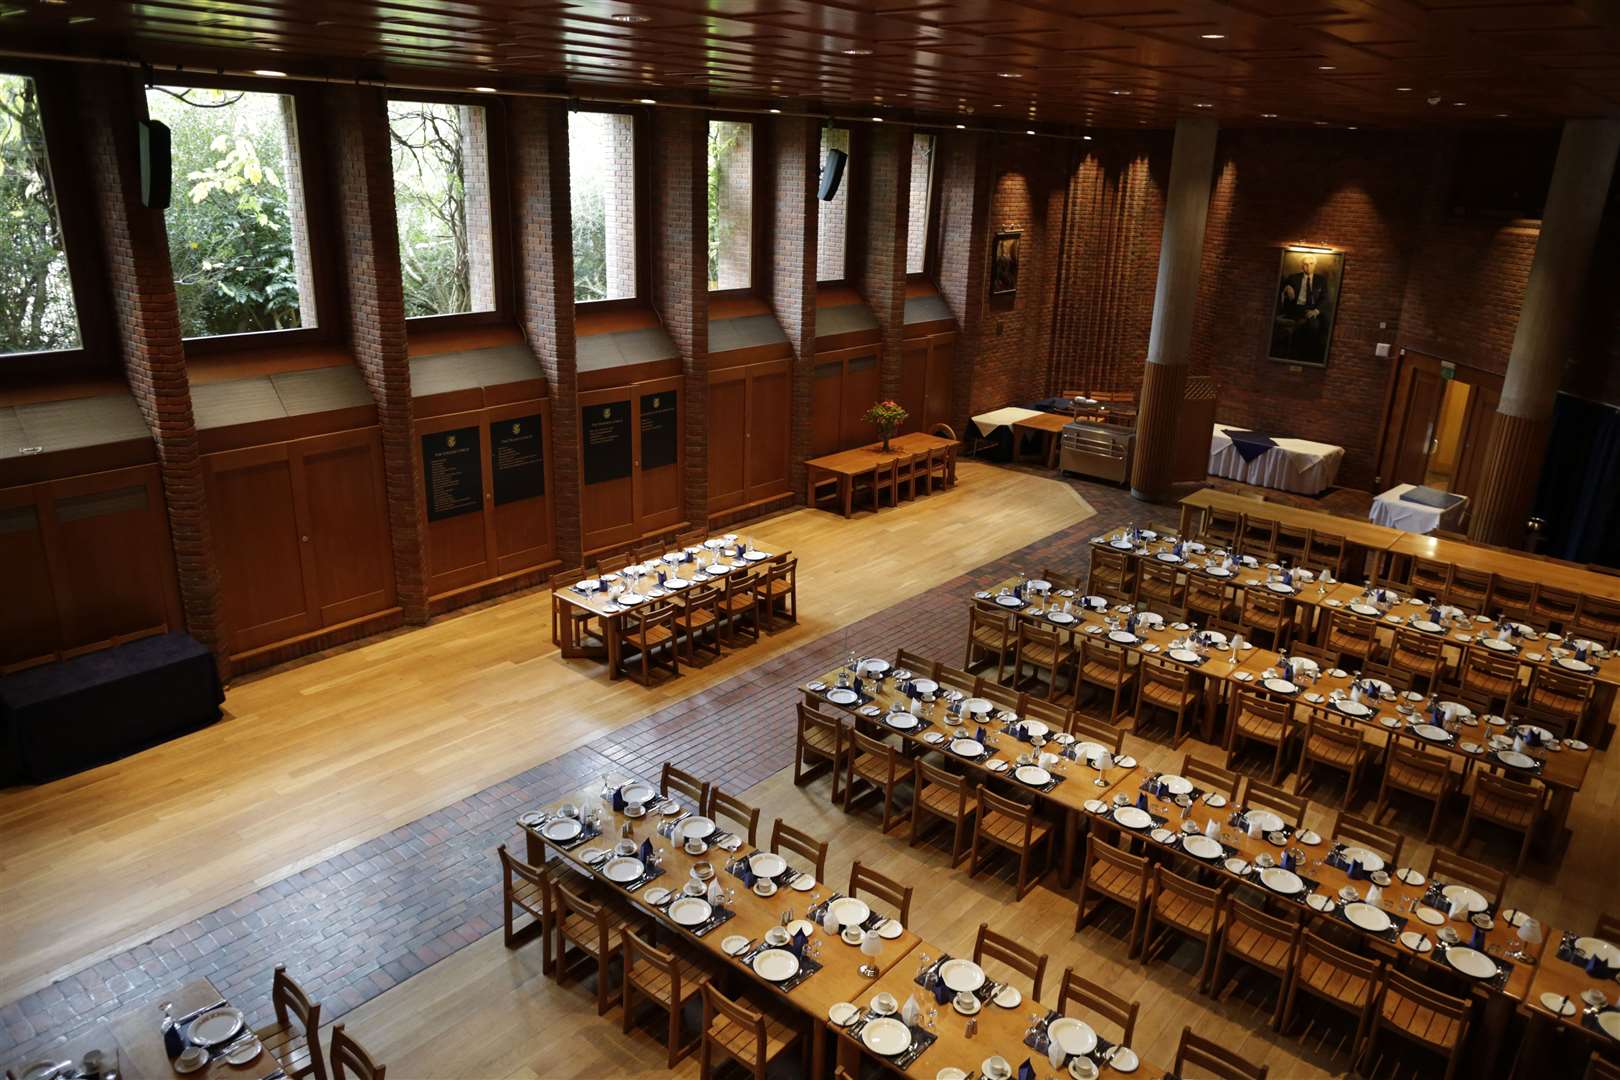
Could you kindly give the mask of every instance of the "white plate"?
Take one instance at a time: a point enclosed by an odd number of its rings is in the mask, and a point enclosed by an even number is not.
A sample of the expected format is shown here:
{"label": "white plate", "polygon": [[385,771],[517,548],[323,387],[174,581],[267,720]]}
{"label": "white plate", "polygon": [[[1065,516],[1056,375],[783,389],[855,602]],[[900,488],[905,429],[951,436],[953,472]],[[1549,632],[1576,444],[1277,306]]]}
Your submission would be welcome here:
{"label": "white plate", "polygon": [[1268,867],[1260,870],[1260,879],[1264,885],[1276,892],[1287,895],[1296,894],[1304,890],[1304,883],[1298,876],[1291,871],[1278,867]]}
{"label": "white plate", "polygon": [[1441,891],[1449,902],[1463,904],[1470,914],[1485,911],[1488,906],[1486,899],[1477,891],[1464,885],[1452,884],[1444,887]]}
{"label": "white plate", "polygon": [[602,869],[603,876],[611,881],[622,884],[636,880],[645,874],[646,868],[640,859],[627,856],[617,856],[607,862]]}
{"label": "white plate", "polygon": [[1285,824],[1277,814],[1265,810],[1255,809],[1246,811],[1244,818],[1245,826],[1258,824],[1263,832],[1269,833],[1281,830]]}
{"label": "white plate", "polygon": [[1128,755],[1121,755],[1115,759],[1116,766],[1123,768],[1134,768],[1137,764],[1135,758]]}
{"label": "white plate", "polygon": [[1137,829],[1143,829],[1149,827],[1152,822],[1151,816],[1147,811],[1133,805],[1116,808],[1113,813],[1114,819],[1120,824],[1128,828]]}
{"label": "white plate", "polygon": [[1210,793],[1204,800],[1207,806],[1218,809],[1226,806],[1228,801],[1226,797],[1218,793]]}
{"label": "white plate", "polygon": [[1440,742],[1449,740],[1450,736],[1443,728],[1430,724],[1419,724],[1413,726],[1412,731],[1420,737],[1426,740]]}
{"label": "white plate", "polygon": [[263,1051],[262,1043],[256,1038],[250,1038],[239,1043],[225,1055],[225,1060],[231,1065],[245,1065],[257,1059]]}
{"label": "white plate", "polygon": [[774,895],[777,890],[776,884],[772,881],[766,878],[760,878],[755,881],[751,888],[754,893],[761,897],[769,897]]}
{"label": "white plate", "polygon": [[1167,655],[1171,658],[1186,663],[1197,663],[1200,658],[1197,653],[1187,649],[1180,648],[1170,649]]}
{"label": "white plate", "polygon": [[716,826],[713,820],[705,816],[695,815],[682,820],[675,828],[675,839],[682,841],[689,839],[706,839],[716,831]]}
{"label": "white plate", "polygon": [[1349,610],[1358,614],[1366,616],[1375,616],[1379,614],[1378,610],[1373,606],[1361,603],[1350,603]]}
{"label": "white plate", "polygon": [[1576,949],[1589,956],[1596,955],[1602,957],[1605,964],[1611,967],[1620,967],[1620,948],[1605,940],[1593,937],[1579,937],[1575,943]]}
{"label": "white plate", "polygon": [[1494,651],[1505,652],[1515,652],[1517,647],[1510,642],[1499,638],[1490,637],[1482,639],[1478,642],[1485,647]]}
{"label": "white plate", "polygon": [[1159,781],[1162,788],[1171,795],[1189,794],[1194,786],[1185,778],[1176,774],[1165,774],[1160,776]]}
{"label": "white plate", "polygon": [[1265,585],[1267,589],[1276,593],[1290,595],[1296,591],[1290,586],[1281,582],[1269,582]]}
{"label": "white plate", "polygon": [[193,1044],[201,1046],[216,1046],[222,1044],[240,1032],[243,1026],[243,1015],[240,1010],[229,1007],[221,1007],[204,1013],[191,1024],[188,1035]]}
{"label": "white plate", "polygon": [[1499,970],[1495,962],[1485,954],[1465,946],[1454,946],[1447,949],[1444,955],[1447,962],[1455,969],[1474,978],[1483,979],[1494,977]]}
{"label": "white plate", "polygon": [[888,919],[877,930],[879,937],[885,940],[896,940],[904,933],[904,926],[895,919]]}
{"label": "white plate", "polygon": [[1412,626],[1422,632],[1431,633],[1438,633],[1443,629],[1439,624],[1428,620],[1418,619],[1411,623]]}
{"label": "white plate", "polygon": [[1337,700],[1334,707],[1348,716],[1364,718],[1373,715],[1373,710],[1367,706],[1359,702],[1352,701],[1346,698]]}
{"label": "white plate", "polygon": [[1223,864],[1226,869],[1230,872],[1241,876],[1246,873],[1249,868],[1249,864],[1242,858],[1234,856],[1226,859]]}
{"label": "white plate", "polygon": [[969,697],[962,702],[961,712],[977,716],[990,713],[994,708],[993,703],[987,699],[978,697]]}
{"label": "white plate", "polygon": [[1375,872],[1383,869],[1385,865],[1384,860],[1378,855],[1364,848],[1356,846],[1348,846],[1340,853],[1348,861],[1360,861],[1363,869],[1369,873]]}
{"label": "white plate", "polygon": [[828,1009],[828,1017],[831,1022],[841,1027],[847,1026],[856,1019],[860,1011],[858,1007],[848,1002],[837,1002]]}
{"label": "white plate", "polygon": [[1425,876],[1410,867],[1396,869],[1395,877],[1403,883],[1414,887],[1421,886],[1425,883]]}
{"label": "white plate", "polygon": [[1268,689],[1276,693],[1285,694],[1292,694],[1297,692],[1298,688],[1295,684],[1287,680],[1279,678],[1268,678],[1263,681],[1263,685]]}
{"label": "white plate", "polygon": [[1560,1016],[1574,1016],[1577,1010],[1573,1002],[1566,996],[1544,991],[1540,996],[1540,1002],[1549,1011]]}
{"label": "white plate", "polygon": [[738,956],[747,949],[750,939],[743,935],[735,934],[726,937],[720,942],[721,950],[730,956]]}
{"label": "white plate", "polygon": [[966,1080],[967,1073],[958,1068],[948,1066],[940,1069],[936,1074],[935,1080]]}
{"label": "white plate", "polygon": [[1405,931],[1400,934],[1399,940],[1405,946],[1415,952],[1422,953],[1432,950],[1432,944],[1426,936],[1415,931]]}
{"label": "white plate", "polygon": [[1189,854],[1199,858],[1208,859],[1215,859],[1220,857],[1224,850],[1219,842],[1215,839],[1202,834],[1188,835],[1182,846]]}
{"label": "white plate", "polygon": [[1345,906],[1344,915],[1354,925],[1374,933],[1382,933],[1388,930],[1392,924],[1388,916],[1382,909],[1364,902],[1354,902]]}
{"label": "white plate", "polygon": [[1332,907],[1332,900],[1328,897],[1319,893],[1312,893],[1306,897],[1307,904],[1314,910],[1321,912],[1325,912]]}
{"label": "white plate", "polygon": [[910,1029],[902,1022],[891,1017],[883,1017],[869,1022],[862,1030],[861,1037],[863,1044],[874,1053],[884,1056],[892,1056],[900,1054],[910,1047],[912,1039]]}
{"label": "white plate", "polygon": [[983,753],[984,749],[983,745],[973,739],[959,738],[952,741],[950,745],[950,750],[957,755],[965,757],[977,757]]}
{"label": "white plate", "polygon": [[1160,561],[1173,564],[1178,564],[1183,561],[1181,557],[1176,555],[1172,552],[1160,552],[1155,557]]}
{"label": "white plate", "polygon": [[699,926],[711,917],[713,910],[706,900],[696,897],[683,897],[673,902],[668,909],[669,918],[678,925],[689,927]]}
{"label": "white plate", "polygon": [[985,983],[985,974],[978,964],[963,958],[953,958],[941,966],[939,976],[946,986],[954,992],[975,992]]}
{"label": "white plate", "polygon": [[945,741],[945,736],[942,732],[926,732],[922,737],[928,743],[937,745]]}
{"label": "white plate", "polygon": [[907,712],[889,713],[886,718],[888,725],[897,730],[909,730],[916,727],[919,722],[916,717]]}
{"label": "white plate", "polygon": [[1536,760],[1526,754],[1511,750],[1498,751],[1495,757],[1505,765],[1521,769],[1528,769],[1533,767]]}
{"label": "white plate", "polygon": [[926,678],[912,679],[912,689],[918,694],[925,694],[934,693],[939,690],[939,685],[935,680]]}
{"label": "white plate", "polygon": [[626,804],[637,803],[645,805],[652,803],[660,798],[658,791],[647,783],[640,781],[630,781],[620,786],[620,792]]}
{"label": "white plate", "polygon": [[1115,1052],[1109,1062],[1112,1069],[1119,1072],[1128,1074],[1134,1072],[1140,1065],[1140,1059],[1134,1051],[1127,1047],[1120,1047]]}
{"label": "white plate", "polygon": [[1150,838],[1159,843],[1168,843],[1174,840],[1178,834],[1166,828],[1160,827],[1153,829],[1150,833]]}
{"label": "white plate", "polygon": [[995,603],[1001,606],[1011,608],[1023,607],[1024,601],[1015,596],[1009,594],[995,596]]}
{"label": "white plate", "polygon": [[1421,906],[1416,909],[1415,914],[1420,921],[1428,925],[1438,926],[1444,924],[1446,917],[1444,913],[1436,909],[1425,906]]}
{"label": "white plate", "polygon": [[1046,736],[1050,730],[1046,724],[1037,720],[1023,720],[1024,729],[1027,735],[1038,738]]}
{"label": "white plate", "polygon": [[1207,567],[1205,572],[1212,576],[1219,578],[1226,578],[1231,576],[1231,571],[1227,570],[1224,566]]}
{"label": "white plate", "polygon": [[828,691],[826,695],[828,702],[839,705],[853,705],[859,700],[859,696],[853,689],[838,687]]}
{"label": "white plate", "polygon": [[1556,663],[1560,666],[1572,671],[1580,673],[1588,673],[1593,670],[1592,665],[1570,657],[1565,657],[1557,660]]}
{"label": "white plate", "polygon": [[1612,1038],[1620,1041],[1620,1011],[1610,1011],[1598,1012],[1595,1019],[1601,1029]]}
{"label": "white plate", "polygon": [[1315,846],[1321,843],[1321,836],[1314,831],[1306,829],[1296,833],[1296,839],[1302,844],[1306,846]]}
{"label": "white plate", "polygon": [[791,883],[791,888],[796,891],[807,892],[815,888],[817,882],[815,876],[806,873],[796,876]]}
{"label": "white plate", "polygon": [[1072,1055],[1088,1055],[1097,1047],[1097,1035],[1089,1025],[1080,1020],[1069,1017],[1060,1017],[1049,1024],[1047,1030],[1049,1038],[1060,1046],[1065,1053]]}
{"label": "white plate", "polygon": [[670,896],[670,889],[659,887],[652,887],[645,892],[644,897],[646,902],[655,906],[661,906]]}
{"label": "white plate", "polygon": [[577,819],[569,818],[554,818],[539,829],[546,839],[560,842],[564,842],[577,838],[583,831],[584,827]]}
{"label": "white plate", "polygon": [[754,874],[760,877],[773,878],[783,872],[788,867],[785,861],[780,855],[770,852],[757,852],[749,857],[749,865]]}
{"label": "white plate", "polygon": [[877,658],[872,658],[859,662],[858,671],[862,674],[884,674],[892,667],[887,659]]}
{"label": "white plate", "polygon": [[529,826],[535,826],[539,825],[545,816],[542,812],[536,811],[530,811],[519,816],[518,821],[520,825]]}
{"label": "white plate", "polygon": [[1088,811],[1094,813],[1101,813],[1107,810],[1107,804],[1099,800],[1091,799],[1084,802],[1084,808]]}
{"label": "white plate", "polygon": [[576,583],[575,588],[579,591],[588,593],[599,589],[603,586],[599,579],[585,579]]}
{"label": "white plate", "polygon": [[1014,770],[1014,777],[1025,784],[1036,787],[1043,786],[1051,781],[1051,775],[1047,770],[1035,765],[1023,765]]}
{"label": "white plate", "polygon": [[194,1073],[206,1067],[209,1061],[209,1056],[206,1051],[198,1047],[193,1047],[182,1053],[173,1063],[173,1067],[176,1072],[183,1074]]}
{"label": "white plate", "polygon": [[800,969],[800,962],[794,954],[786,949],[766,949],[755,956],[751,965],[757,975],[769,982],[783,982],[797,974]]}
{"label": "white plate", "polygon": [[1138,640],[1134,635],[1122,630],[1114,630],[1109,632],[1108,639],[1116,643],[1129,645],[1136,644]]}
{"label": "white plate", "polygon": [[830,907],[835,920],[842,926],[860,926],[870,917],[871,911],[868,905],[857,898],[843,897],[832,902]]}
{"label": "white plate", "polygon": [[1048,611],[1044,616],[1050,621],[1056,624],[1063,625],[1067,625],[1075,622],[1075,616],[1071,613],[1060,611]]}
{"label": "white plate", "polygon": [[1023,1001],[1021,993],[1017,988],[1009,985],[1001,987],[992,1000],[999,1007],[1010,1009],[1016,1008]]}

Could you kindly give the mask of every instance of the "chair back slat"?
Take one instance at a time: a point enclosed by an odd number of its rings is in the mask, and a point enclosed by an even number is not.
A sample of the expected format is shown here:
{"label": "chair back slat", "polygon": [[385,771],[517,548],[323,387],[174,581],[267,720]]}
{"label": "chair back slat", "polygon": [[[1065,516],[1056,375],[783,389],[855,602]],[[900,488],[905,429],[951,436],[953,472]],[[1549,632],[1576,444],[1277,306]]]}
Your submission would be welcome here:
{"label": "chair back slat", "polygon": [[931,678],[935,678],[938,662],[901,648],[896,654],[894,666],[910,670],[917,676]]}
{"label": "chair back slat", "polygon": [[700,779],[696,776],[675,766],[666,760],[662,765],[660,780],[660,793],[669,798],[672,793],[678,793],[690,800],[692,807],[700,811],[707,801],[710,788],[709,782]]}
{"label": "chair back slat", "polygon": [[809,834],[790,825],[778,817],[773,827],[770,845],[770,852],[780,854],[784,849],[811,862],[818,880],[825,879],[825,866],[828,847],[827,842],[817,840]]}
{"label": "chair back slat", "polygon": [[981,923],[978,930],[973,956],[974,963],[981,964],[987,958],[1001,963],[1032,980],[1031,999],[1040,999],[1048,957],[1024,946],[1013,938],[990,929],[986,923]]}
{"label": "chair back slat", "polygon": [[757,835],[761,812],[759,808],[751,806],[723,791],[718,785],[710,788],[708,804],[704,811],[705,815],[718,822],[724,820],[731,824],[745,829],[747,842],[750,846],[757,846]]}
{"label": "chair back slat", "polygon": [[1183,1029],[1172,1072],[1178,1076],[1212,1077],[1216,1080],[1267,1080],[1269,1066],[1253,1064],[1231,1050],[1211,1040],[1195,1034],[1189,1026]]}
{"label": "chair back slat", "polygon": [[1101,1016],[1120,1028],[1119,1045],[1131,1045],[1135,1025],[1140,1009],[1140,1002],[1128,1000],[1109,989],[1075,973],[1073,967],[1064,970],[1057,1006],[1057,1012],[1066,1013],[1068,1004],[1073,1001],[1087,1012]]}
{"label": "chair back slat", "polygon": [[1429,878],[1445,884],[1460,884],[1476,889],[1493,905],[1498,906],[1502,904],[1508,881],[1508,874],[1493,867],[1466,858],[1446,848],[1435,847],[1429,869]]}
{"label": "chair back slat", "polygon": [[1291,826],[1297,828],[1302,825],[1307,804],[1306,798],[1289,793],[1278,787],[1250,779],[1243,800],[1246,808],[1265,810],[1276,814]]}
{"label": "chair back slat", "polygon": [[1337,814],[1330,836],[1333,841],[1364,848],[1380,856],[1391,866],[1398,864],[1404,846],[1405,836],[1399,830],[1382,826],[1342,811]]}
{"label": "chair back slat", "polygon": [[1197,786],[1223,794],[1230,802],[1237,803],[1242,778],[1237,773],[1186,754],[1178,771],[1181,776],[1193,782]]}
{"label": "chair back slat", "polygon": [[863,890],[883,900],[896,910],[898,919],[901,925],[909,924],[909,912],[914,887],[902,884],[864,865],[858,860],[852,864],[848,893],[852,897],[856,897]]}
{"label": "chair back slat", "polygon": [[384,1080],[386,1067],[375,1063],[361,1045],[348,1035],[343,1024],[339,1023],[333,1027],[331,1034],[330,1053],[334,1080],[343,1080],[352,1075],[358,1080]]}

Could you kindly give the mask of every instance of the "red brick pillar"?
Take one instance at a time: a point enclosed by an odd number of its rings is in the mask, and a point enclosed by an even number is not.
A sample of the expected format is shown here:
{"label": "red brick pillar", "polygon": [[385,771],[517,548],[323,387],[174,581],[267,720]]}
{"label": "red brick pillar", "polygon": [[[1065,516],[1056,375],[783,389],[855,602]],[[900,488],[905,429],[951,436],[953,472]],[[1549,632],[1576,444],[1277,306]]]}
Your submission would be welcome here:
{"label": "red brick pillar", "polygon": [[981,348],[987,286],[985,280],[989,254],[988,228],[991,189],[989,163],[983,137],[976,133],[943,134],[935,153],[941,155],[936,171],[939,186],[940,224],[939,288],[957,322],[958,336],[952,382],[952,416],[958,437],[967,440],[973,383]]}
{"label": "red brick pillar", "polygon": [[900,392],[906,275],[905,264],[908,224],[912,128],[886,124],[873,126],[857,144],[864,150],[863,160],[850,162],[859,180],[861,217],[852,235],[860,238],[860,252],[853,253],[859,267],[855,281],[882,329],[881,392],[885,398],[896,398]]}
{"label": "red brick pillar", "polygon": [[197,434],[193,413],[163,212],[140,206],[136,121],[145,115],[140,79],[125,70],[85,68],[79,72],[78,120],[86,144],[113,305],[120,358],[132,392],[153,435],[163,486],[187,631],[215,652],[223,674],[228,668],[229,640],[221,615],[218,569],[212,544]]}
{"label": "red brick pillar", "polygon": [[518,97],[511,102],[511,172],[519,317],[528,342],[545,374],[551,405],[552,426],[547,452],[551,455],[557,556],[570,566],[581,563],[580,476],[574,306],[574,283],[569,174],[567,109],[560,103]]}
{"label": "red brick pillar", "polygon": [[810,455],[812,385],[816,346],[816,284],[820,142],[818,126],[808,118],[784,117],[771,121],[769,135],[769,191],[756,193],[756,199],[765,199],[771,215],[768,221],[770,260],[764,271],[770,305],[793,350],[791,399],[790,482],[798,498],[803,499],[805,478],[804,462]]}
{"label": "red brick pillar", "polygon": [[331,86],[322,90],[328,164],[340,251],[339,264],[346,288],[348,344],[377,405],[382,435],[385,478],[398,600],[406,622],[423,623],[428,619],[425,530],[419,449],[414,430],[389,132],[385,94],[374,88]]}
{"label": "red brick pillar", "polygon": [[653,116],[652,197],[651,289],[653,305],[679,352],[684,372],[685,518],[697,526],[707,523],[708,471],[707,446],[708,295],[707,286],[707,117],[696,110],[661,110]]}

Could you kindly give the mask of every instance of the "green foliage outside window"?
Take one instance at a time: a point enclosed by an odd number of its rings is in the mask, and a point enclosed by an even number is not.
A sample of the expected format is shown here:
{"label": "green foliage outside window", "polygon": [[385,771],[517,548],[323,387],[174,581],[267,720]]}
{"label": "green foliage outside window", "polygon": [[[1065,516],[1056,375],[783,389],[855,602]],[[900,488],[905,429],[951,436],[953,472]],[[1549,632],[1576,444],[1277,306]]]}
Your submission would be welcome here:
{"label": "green foliage outside window", "polygon": [[35,83],[29,78],[0,73],[0,235],[4,241],[0,264],[0,354],[69,349],[81,344],[63,239],[53,191]]}

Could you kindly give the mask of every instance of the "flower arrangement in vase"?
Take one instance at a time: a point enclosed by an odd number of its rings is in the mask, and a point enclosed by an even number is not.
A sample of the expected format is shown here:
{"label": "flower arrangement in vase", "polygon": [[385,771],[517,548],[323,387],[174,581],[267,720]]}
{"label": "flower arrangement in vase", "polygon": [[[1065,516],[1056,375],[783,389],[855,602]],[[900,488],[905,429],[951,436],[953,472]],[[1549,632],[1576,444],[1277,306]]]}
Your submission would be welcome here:
{"label": "flower arrangement in vase", "polygon": [[903,422],[910,417],[908,411],[894,400],[882,400],[870,407],[864,415],[864,419],[878,429],[882,437],[882,449],[887,452],[890,448],[890,440]]}

